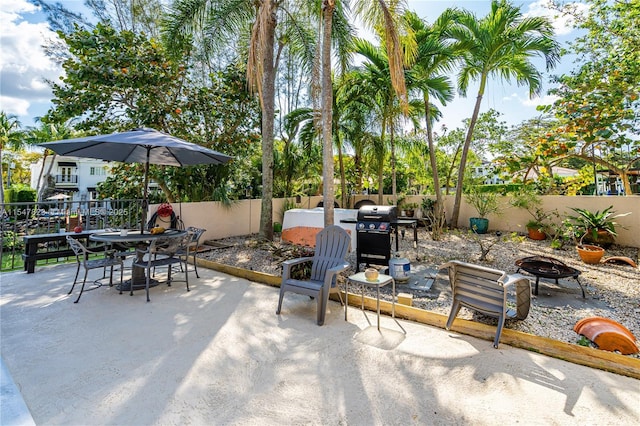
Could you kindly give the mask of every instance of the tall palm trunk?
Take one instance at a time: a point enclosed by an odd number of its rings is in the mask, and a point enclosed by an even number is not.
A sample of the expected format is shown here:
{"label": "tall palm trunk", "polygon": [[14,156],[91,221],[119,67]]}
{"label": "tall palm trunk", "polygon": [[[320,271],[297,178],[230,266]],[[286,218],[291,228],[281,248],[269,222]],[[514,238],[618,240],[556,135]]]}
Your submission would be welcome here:
{"label": "tall palm trunk", "polygon": [[57,154],[54,152],[48,165],[46,171],[44,171],[45,165],[44,158],[43,161],[43,165],[39,179],[39,183],[42,177],[42,185],[38,184],[39,191],[37,195],[37,200],[42,202],[42,198],[45,192],[48,188],[48,179],[51,175],[54,163],[55,163]]}
{"label": "tall palm trunk", "polygon": [[44,151],[42,162],[42,167],[39,172],[38,177],[36,184],[37,193],[36,196],[36,201],[41,201],[42,189],[41,185],[42,183],[42,179],[44,174],[44,170],[47,158],[48,156],[46,148]]}
{"label": "tall palm trunk", "polygon": [[274,157],[273,153],[274,137],[274,118],[275,84],[274,48],[275,32],[277,21],[273,10],[264,29],[266,38],[262,59],[263,72],[262,79],[262,189],[262,197],[259,239],[270,241],[273,240],[273,191]]}
{"label": "tall palm trunk", "polygon": [[332,115],[333,95],[331,73],[331,38],[333,13],[335,8],[335,0],[323,0],[322,6],[323,10],[322,53],[322,85],[321,89],[322,95],[322,108],[323,162],[323,193],[324,223],[325,227],[334,224],[334,186],[333,177],[334,171],[333,150],[332,127]]}
{"label": "tall palm trunk", "polygon": [[390,148],[391,158],[392,180],[392,197],[393,201],[397,204],[397,191],[396,187],[397,183],[396,168],[396,152],[395,148],[394,127],[394,121],[391,117],[390,124]]}
{"label": "tall palm trunk", "polygon": [[434,222],[432,225],[432,229],[437,233],[439,232],[441,223],[443,223],[444,209],[444,205],[442,197],[442,192],[440,187],[435,150],[432,131],[429,102],[429,95],[427,90],[424,94],[425,116],[429,153],[430,164],[432,169],[432,176],[434,184],[434,190],[436,197],[436,203],[433,215]]}
{"label": "tall palm trunk", "polygon": [[383,205],[384,201],[383,187],[384,183],[384,160],[386,129],[386,118],[387,117],[383,116],[382,121],[380,144],[381,144],[377,153],[379,157],[378,160],[378,205]]}
{"label": "tall palm trunk", "polygon": [[346,175],[344,167],[344,163],[342,145],[340,137],[339,132],[336,131],[337,146],[338,152],[339,171],[340,175],[342,196],[341,197],[341,206],[346,209],[347,196],[348,196],[347,192],[346,181]]}
{"label": "tall palm trunk", "polygon": [[450,227],[455,228],[458,226],[459,215],[461,203],[464,176],[468,153],[472,139],[475,125],[477,121],[482,100],[486,85],[486,74],[481,75],[480,85],[476,101],[463,147],[460,161],[455,198]]}

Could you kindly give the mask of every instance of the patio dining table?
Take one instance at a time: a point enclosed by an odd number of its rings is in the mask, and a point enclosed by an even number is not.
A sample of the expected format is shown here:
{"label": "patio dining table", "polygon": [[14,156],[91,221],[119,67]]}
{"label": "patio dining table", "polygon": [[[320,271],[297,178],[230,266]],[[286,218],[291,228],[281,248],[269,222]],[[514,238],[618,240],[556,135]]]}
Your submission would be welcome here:
{"label": "patio dining table", "polygon": [[[146,248],[151,241],[158,238],[178,236],[186,235],[187,231],[174,229],[169,229],[162,233],[152,234],[147,231],[142,232],[139,230],[115,231],[96,233],[92,234],[89,238],[90,240],[103,242],[112,245],[117,243],[124,245],[134,246],[137,248]],[[133,290],[144,289],[146,286],[146,274],[144,268],[134,266],[132,269],[132,277],[123,283],[117,288],[120,290],[130,290],[133,286]],[[141,261],[144,254],[136,250],[136,261]],[[157,280],[150,280],[150,286],[154,286],[158,285]]]}

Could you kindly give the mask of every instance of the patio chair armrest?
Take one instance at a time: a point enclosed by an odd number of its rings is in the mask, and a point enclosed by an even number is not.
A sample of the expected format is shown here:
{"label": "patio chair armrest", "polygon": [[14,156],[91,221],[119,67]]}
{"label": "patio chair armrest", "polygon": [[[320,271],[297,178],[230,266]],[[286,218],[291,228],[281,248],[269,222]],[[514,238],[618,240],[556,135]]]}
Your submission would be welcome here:
{"label": "patio chair armrest", "polygon": [[511,286],[516,285],[518,281],[524,280],[529,281],[529,277],[528,277],[522,274],[516,273],[514,274],[505,274],[505,276],[500,278],[499,280],[505,288]]}
{"label": "patio chair armrest", "polygon": [[[528,276],[520,274],[510,274],[505,277],[500,279],[505,289],[514,285],[516,286],[516,313],[514,318],[520,320],[524,320],[528,315],[531,303],[531,284]],[[505,298],[506,296],[506,289],[505,291]]]}
{"label": "patio chair armrest", "polygon": [[290,278],[290,274],[291,268],[292,266],[312,261],[314,257],[302,257],[300,258],[292,259],[282,262],[283,274],[283,279],[287,279]]}
{"label": "patio chair armrest", "polygon": [[85,251],[89,254],[100,254],[104,253],[105,257],[107,256],[109,252],[113,252],[114,250],[107,249],[107,246],[103,245],[99,246],[97,246],[89,248],[85,246]]}
{"label": "patio chair armrest", "polygon": [[343,263],[338,265],[331,268],[327,269],[324,282],[324,285],[329,287],[328,288],[332,287],[334,277],[341,272],[342,272],[347,269],[350,265],[347,261]]}

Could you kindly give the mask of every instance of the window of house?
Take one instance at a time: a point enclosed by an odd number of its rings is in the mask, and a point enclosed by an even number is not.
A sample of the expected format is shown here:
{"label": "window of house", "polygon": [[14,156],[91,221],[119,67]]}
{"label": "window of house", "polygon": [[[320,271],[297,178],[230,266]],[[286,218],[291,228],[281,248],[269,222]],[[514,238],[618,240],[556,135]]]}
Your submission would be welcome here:
{"label": "window of house", "polygon": [[70,167],[61,167],[60,169],[61,181],[64,182],[72,182],[72,168]]}
{"label": "window of house", "polygon": [[106,175],[106,172],[104,167],[90,167],[90,175],[95,176],[102,176]]}

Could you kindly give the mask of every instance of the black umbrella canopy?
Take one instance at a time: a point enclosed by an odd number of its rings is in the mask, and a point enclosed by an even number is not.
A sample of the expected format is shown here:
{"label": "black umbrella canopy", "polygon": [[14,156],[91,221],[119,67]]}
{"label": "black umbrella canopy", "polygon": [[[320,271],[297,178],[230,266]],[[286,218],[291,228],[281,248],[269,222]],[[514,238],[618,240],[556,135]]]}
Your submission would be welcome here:
{"label": "black umbrella canopy", "polygon": [[143,190],[144,196],[143,216],[141,230],[146,222],[146,211],[148,200],[148,170],[150,164],[174,166],[185,166],[207,164],[222,164],[228,162],[232,157],[153,129],[141,128],[125,132],[71,139],[39,144],[39,146],[50,149],[58,154],[86,158],[90,158],[127,163],[145,163],[144,186]]}
{"label": "black umbrella canopy", "polygon": [[40,146],[50,149],[58,154],[86,158],[91,158],[128,163],[146,163],[159,165],[182,166],[205,164],[222,164],[228,162],[232,157],[153,129],[141,128],[126,132],[99,135],[40,144]]}

